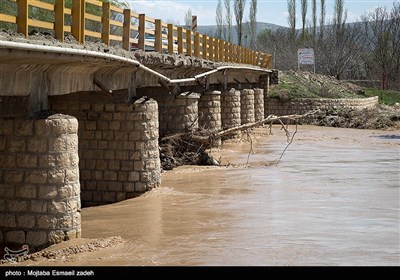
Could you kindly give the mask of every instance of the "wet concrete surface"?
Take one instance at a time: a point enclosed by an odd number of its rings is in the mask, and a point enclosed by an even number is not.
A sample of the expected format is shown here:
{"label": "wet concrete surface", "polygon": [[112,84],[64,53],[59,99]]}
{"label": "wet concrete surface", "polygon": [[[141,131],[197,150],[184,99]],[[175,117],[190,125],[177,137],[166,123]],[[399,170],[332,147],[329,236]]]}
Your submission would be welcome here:
{"label": "wet concrete surface", "polygon": [[186,166],[164,173],[162,179],[162,187],[153,190],[140,197],[105,206],[82,209],[82,236],[89,239],[120,235],[124,241],[120,244],[96,251],[81,253],[54,260],[26,262],[22,265],[154,266],[285,266],[399,266],[400,260],[400,131],[386,131],[362,130],[306,126],[299,126],[293,142],[288,148],[277,165],[268,165],[271,161],[280,156],[286,145],[286,137],[278,127],[273,128],[273,135],[268,135],[265,128],[257,129],[253,137],[253,152],[246,167],[250,143],[223,144],[223,151],[211,151],[217,156],[222,155],[221,162],[231,164],[223,167],[202,167]]}

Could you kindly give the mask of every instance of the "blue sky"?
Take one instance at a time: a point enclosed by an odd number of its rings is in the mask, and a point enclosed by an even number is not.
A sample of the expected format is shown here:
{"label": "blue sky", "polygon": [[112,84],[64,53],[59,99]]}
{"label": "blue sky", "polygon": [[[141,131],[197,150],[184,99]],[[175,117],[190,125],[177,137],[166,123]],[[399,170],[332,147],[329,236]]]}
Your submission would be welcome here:
{"label": "blue sky", "polygon": [[[185,13],[188,9],[192,10],[193,15],[197,15],[198,19],[198,25],[215,25],[215,17],[217,0],[165,0],[161,1],[145,0],[130,0],[124,2],[129,2],[132,9],[139,13],[144,13],[150,17],[161,19],[166,22],[171,22],[175,24],[184,24],[184,17]],[[258,4],[257,21],[273,23],[278,25],[287,26],[287,0],[258,0]],[[345,7],[348,11],[348,18],[347,22],[351,22],[356,21],[365,11],[370,11],[379,6],[385,6],[390,9],[394,0],[345,0]],[[333,13],[334,0],[326,0],[327,17],[328,21]],[[297,4],[297,19],[300,28],[301,17],[300,16],[300,0],[296,0]],[[248,9],[250,5],[250,0],[246,0],[246,9],[244,18],[248,19]],[[311,15],[311,1],[309,0],[308,9],[308,15]],[[317,0],[318,6],[321,1]]]}

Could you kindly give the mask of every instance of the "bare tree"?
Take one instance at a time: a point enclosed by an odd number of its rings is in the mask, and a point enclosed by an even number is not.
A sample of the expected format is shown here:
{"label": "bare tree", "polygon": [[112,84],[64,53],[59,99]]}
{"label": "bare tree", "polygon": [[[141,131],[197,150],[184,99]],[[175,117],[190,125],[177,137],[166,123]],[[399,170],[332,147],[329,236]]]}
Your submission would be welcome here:
{"label": "bare tree", "polygon": [[296,35],[296,1],[294,0],[289,0],[287,1],[288,15],[288,21],[289,27],[291,31],[291,35],[292,39],[294,39]]}
{"label": "bare tree", "polygon": [[226,31],[225,40],[228,40],[226,41],[231,42],[232,38],[232,19],[231,4],[231,0],[224,0],[225,12]]}
{"label": "bare tree", "polygon": [[316,0],[312,0],[312,32],[313,40],[315,40],[317,33],[317,2]]}
{"label": "bare tree", "polygon": [[191,29],[192,19],[192,11],[193,10],[189,9],[185,12],[185,14],[184,18],[185,26],[187,29]]}
{"label": "bare tree", "polygon": [[242,44],[243,27],[242,23],[243,21],[243,16],[245,8],[246,0],[234,0],[234,10],[236,22],[237,26],[236,26],[238,38],[238,45],[241,46]]}
{"label": "bare tree", "polygon": [[319,71],[323,74],[328,74],[335,77],[339,80],[344,76],[347,71],[350,71],[354,68],[358,68],[361,63],[363,50],[362,47],[363,41],[362,32],[360,25],[346,26],[342,27],[338,33],[337,28],[333,23],[330,26],[325,28],[325,32],[324,39],[319,42],[316,55],[319,61],[318,65]]}
{"label": "bare tree", "polygon": [[307,0],[301,0],[301,8],[302,26],[302,32],[301,37],[303,42],[305,40],[307,36],[306,35],[306,20],[307,14],[308,4]]}
{"label": "bare tree", "polygon": [[342,32],[345,27],[345,23],[347,18],[347,10],[344,10],[344,0],[335,0],[334,11],[333,24],[335,27],[337,32]]}
{"label": "bare tree", "polygon": [[400,80],[400,4],[394,1],[392,10],[388,11],[386,7],[378,7],[373,11],[362,16],[362,19],[364,24],[366,52],[366,62],[369,66],[370,71],[375,71],[377,75],[380,71],[381,87],[383,89],[387,89],[393,86]]}
{"label": "bare tree", "polygon": [[292,33],[290,29],[282,28],[274,31],[267,29],[259,33],[257,37],[257,45],[258,49],[266,53],[272,54],[273,60],[273,68],[283,70],[293,70],[297,69],[297,57],[298,41],[292,39]]}
{"label": "bare tree", "polygon": [[320,22],[320,30],[319,36],[320,40],[322,40],[324,35],[325,18],[326,14],[326,7],[325,0],[321,0],[321,5]]}
{"label": "bare tree", "polygon": [[257,0],[251,0],[250,7],[250,15],[249,13],[250,21],[250,47],[251,49],[255,49],[256,43],[256,23],[257,5]]}
{"label": "bare tree", "polygon": [[223,30],[224,28],[223,17],[222,4],[222,0],[218,0],[217,6],[216,9],[216,27],[217,25],[216,31],[216,35],[215,33],[216,38],[218,38],[222,39]]}

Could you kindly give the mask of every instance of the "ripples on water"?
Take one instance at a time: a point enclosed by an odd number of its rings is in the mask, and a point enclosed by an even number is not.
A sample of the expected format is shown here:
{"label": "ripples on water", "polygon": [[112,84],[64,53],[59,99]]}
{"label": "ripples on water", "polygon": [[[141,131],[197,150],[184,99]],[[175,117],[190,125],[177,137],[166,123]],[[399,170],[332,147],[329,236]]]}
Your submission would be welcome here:
{"label": "ripples on water", "polygon": [[[162,187],[140,197],[111,205],[83,209],[83,236],[89,238],[118,235],[127,240],[123,246],[103,250],[84,256],[77,263],[81,265],[317,265],[400,265],[399,222],[400,145],[398,132],[392,137],[385,137],[389,133],[364,130],[356,130],[301,126],[293,143],[277,166],[266,166],[270,161],[279,156],[285,146],[285,138],[277,129],[272,136],[257,136],[261,146],[250,159],[251,168],[203,168],[193,171],[193,167],[179,169],[163,175]],[[236,144],[231,146],[241,151],[234,160],[238,163],[246,163],[249,146]]]}

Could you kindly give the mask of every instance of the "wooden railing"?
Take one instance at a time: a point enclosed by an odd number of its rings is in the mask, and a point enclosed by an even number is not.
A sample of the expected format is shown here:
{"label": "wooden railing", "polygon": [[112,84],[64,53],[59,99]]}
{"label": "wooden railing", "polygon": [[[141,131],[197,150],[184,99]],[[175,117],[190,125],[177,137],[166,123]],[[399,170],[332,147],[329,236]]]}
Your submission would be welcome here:
{"label": "wooden railing", "polygon": [[[84,44],[86,40],[100,40],[107,45],[119,45],[126,50],[132,50],[132,45],[143,50],[150,49],[158,52],[183,54],[217,62],[242,63],[271,69],[272,61],[271,55],[252,50],[215,38],[162,22],[161,20],[148,17],[144,14],[138,14],[128,9],[123,9],[106,2],[95,0],[72,0],[72,4],[68,8],[65,0],[42,1],[36,0],[1,0],[3,6],[6,1],[10,5],[16,6],[13,11],[0,12],[0,22],[16,25],[17,32],[22,33],[28,38],[30,30],[36,28],[48,30],[60,41],[64,41],[65,35],[69,33],[80,43]],[[39,10],[48,16],[34,18]]]}

